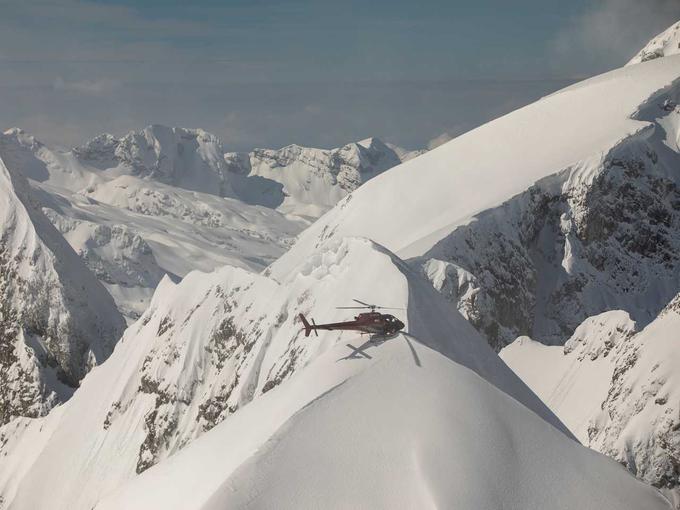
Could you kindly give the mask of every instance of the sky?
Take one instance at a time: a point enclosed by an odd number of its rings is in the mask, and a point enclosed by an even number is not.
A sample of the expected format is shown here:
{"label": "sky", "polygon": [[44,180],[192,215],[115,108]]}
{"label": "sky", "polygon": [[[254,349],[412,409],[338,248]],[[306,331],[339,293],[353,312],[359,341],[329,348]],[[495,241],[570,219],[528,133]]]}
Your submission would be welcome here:
{"label": "sky", "polygon": [[248,150],[256,147],[277,148],[291,143],[332,148],[373,135],[410,149],[432,146],[579,80],[623,65],[652,37],[680,18],[680,0],[475,0],[337,0],[198,0],[192,2],[169,0],[0,0],[0,128],[21,127],[46,143],[61,147],[76,146],[105,131],[119,136],[153,123],[204,129],[219,136],[228,150]]}

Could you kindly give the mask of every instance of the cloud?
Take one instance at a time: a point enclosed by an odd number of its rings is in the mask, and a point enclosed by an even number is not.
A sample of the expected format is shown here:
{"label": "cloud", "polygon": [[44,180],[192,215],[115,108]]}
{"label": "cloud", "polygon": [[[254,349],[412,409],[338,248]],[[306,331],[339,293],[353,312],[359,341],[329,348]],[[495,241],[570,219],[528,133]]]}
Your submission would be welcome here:
{"label": "cloud", "polygon": [[109,79],[72,81],[68,82],[59,76],[53,83],[53,89],[61,91],[69,91],[96,96],[109,94],[117,88],[119,84],[117,81]]}
{"label": "cloud", "polygon": [[648,41],[680,19],[680,0],[597,0],[583,14],[570,22],[565,29],[558,34],[553,42],[554,64],[563,70],[566,68],[581,69],[586,72],[597,72],[622,66],[640,50]]}
{"label": "cloud", "polygon": [[[364,60],[364,48],[375,48],[381,34],[368,30],[364,19],[353,31],[360,38],[334,38],[329,33],[344,33],[351,11],[326,2],[289,2],[262,0],[247,2],[130,2],[94,0],[1,0],[0,27],[0,122],[5,128],[17,124],[49,144],[77,145],[104,131],[119,134],[153,123],[203,128],[220,136],[230,150],[244,150],[256,147],[278,147],[292,143],[333,148],[374,135],[408,148],[423,148],[429,138],[446,131],[452,137],[567,84],[543,80],[509,82],[494,76],[473,81],[445,78],[429,71],[433,59],[412,48],[412,59],[402,46],[393,47],[390,41],[410,45],[413,36],[386,38],[378,53]],[[389,15],[392,25],[404,17],[403,10],[396,9]],[[325,4],[338,11],[338,17],[328,16]],[[447,24],[439,36],[449,36],[451,29]],[[498,69],[490,62],[486,62],[494,74]],[[396,66],[394,76],[387,72]]]}

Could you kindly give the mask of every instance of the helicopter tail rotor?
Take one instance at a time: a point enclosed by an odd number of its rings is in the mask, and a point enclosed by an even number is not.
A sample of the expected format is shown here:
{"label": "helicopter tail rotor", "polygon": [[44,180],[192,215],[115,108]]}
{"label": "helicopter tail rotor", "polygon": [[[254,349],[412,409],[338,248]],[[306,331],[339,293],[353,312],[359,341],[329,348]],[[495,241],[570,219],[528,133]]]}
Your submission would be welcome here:
{"label": "helicopter tail rotor", "polygon": [[305,337],[309,337],[309,336],[312,330],[315,334],[318,338],[318,333],[316,328],[316,324],[314,320],[315,319],[311,319],[312,324],[310,324],[302,313],[300,313],[299,316],[300,319],[303,324],[305,333]]}

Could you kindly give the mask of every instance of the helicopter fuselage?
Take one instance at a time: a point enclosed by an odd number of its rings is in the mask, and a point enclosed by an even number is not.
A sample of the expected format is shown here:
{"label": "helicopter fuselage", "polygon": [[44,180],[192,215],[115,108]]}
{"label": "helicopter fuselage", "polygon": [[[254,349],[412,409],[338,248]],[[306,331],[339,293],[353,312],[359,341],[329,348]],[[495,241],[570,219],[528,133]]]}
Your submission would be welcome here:
{"label": "helicopter fuselage", "polygon": [[304,325],[306,337],[313,331],[318,335],[317,330],[344,330],[357,331],[368,334],[389,336],[395,334],[399,331],[404,328],[404,323],[392,315],[371,311],[356,315],[353,321],[322,324],[309,323],[302,313],[299,316]]}

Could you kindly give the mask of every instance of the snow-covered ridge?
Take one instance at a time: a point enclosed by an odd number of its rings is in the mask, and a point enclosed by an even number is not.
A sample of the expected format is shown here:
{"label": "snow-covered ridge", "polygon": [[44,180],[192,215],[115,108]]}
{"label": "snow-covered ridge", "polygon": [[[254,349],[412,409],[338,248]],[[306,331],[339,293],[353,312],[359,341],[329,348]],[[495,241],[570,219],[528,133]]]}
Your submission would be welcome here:
{"label": "snow-covered ridge", "polygon": [[[573,510],[594,505],[603,509],[671,509],[663,497],[630,476],[616,464],[570,440],[479,377],[429,347],[416,344],[419,367],[399,344],[389,343],[371,350],[376,361],[357,360],[364,368],[348,377],[334,360],[343,355],[342,349],[334,348],[289,384],[257,401],[173,457],[146,472],[95,507],[99,510],[120,508],[147,509],[316,508],[426,508],[431,505],[468,510],[483,508],[543,508]],[[299,409],[273,435],[269,427],[273,417],[280,421],[282,409],[277,400]],[[301,407],[300,397],[306,387],[317,385],[323,380],[336,383],[322,385],[326,392]]]}
{"label": "snow-covered ridge", "polygon": [[601,157],[542,180],[497,208],[476,216],[473,222],[456,229],[422,257],[425,272],[435,263],[456,265],[459,269],[448,273],[445,282],[434,272],[431,279],[498,348],[520,335],[528,335],[545,343],[562,343],[585,318],[612,309],[626,309],[641,326],[651,321],[679,289],[676,283],[680,275],[680,177],[676,170],[680,162],[677,140],[680,111],[676,106],[680,93],[680,86],[673,85],[642,108],[635,118],[650,122],[645,135],[626,138]]}
{"label": "snow-covered ridge", "polygon": [[[0,473],[0,492],[12,509],[48,506],[55,509],[126,508],[211,508],[217,504],[239,507],[240,497],[223,499],[232,485],[246,498],[256,487],[272,487],[273,492],[257,490],[262,505],[292,508],[309,504],[277,489],[261,459],[270,458],[278,473],[300,486],[296,476],[318,476],[300,495],[339,505],[361,496],[375,508],[389,507],[394,498],[420,506],[433,498],[472,509],[486,506],[497,497],[513,492],[513,505],[532,507],[549,495],[571,510],[596,499],[605,508],[667,508],[663,499],[608,460],[583,448],[560,431],[565,429],[526,387],[514,376],[473,329],[420,275],[386,250],[365,239],[333,240],[314,252],[283,282],[230,267],[209,274],[191,273],[179,284],[163,280],[147,313],[129,329],[108,362],[94,370],[68,404],[45,419],[6,427],[2,451],[7,469]],[[299,312],[330,321],[344,318],[336,306],[358,295],[368,300],[406,308],[400,315],[407,324],[409,337],[398,336],[375,345],[339,332],[322,332],[319,337],[305,338],[295,317]],[[316,455],[327,450],[332,464],[345,473],[349,453],[356,479],[368,481],[372,490],[362,496],[339,481],[344,478]],[[313,474],[298,464],[277,468],[284,459],[270,447],[293,440],[299,462],[320,467]],[[442,472],[466,474],[460,485],[436,476]],[[409,475],[395,485],[394,471]],[[546,471],[556,483],[542,486]],[[374,462],[389,459],[390,470]],[[509,486],[529,488],[518,492],[509,491]],[[68,471],[57,467],[68,462]]]}
{"label": "snow-covered ridge", "polygon": [[680,20],[654,38],[639,52],[629,61],[627,65],[631,65],[655,59],[680,53]]}
{"label": "snow-covered ridge", "polygon": [[41,416],[56,404],[67,398],[83,377],[96,363],[100,363],[110,354],[124,327],[123,319],[110,296],[40,210],[40,201],[33,193],[25,177],[10,170],[4,163],[5,150],[0,158],[0,286],[2,297],[0,308],[0,334],[3,352],[0,358],[0,425],[20,416]]}
{"label": "snow-covered ridge", "polygon": [[632,118],[643,104],[655,104],[653,99],[679,79],[678,56],[613,71],[570,87],[467,133],[364,184],[303,233],[293,248],[272,267],[274,273],[285,272],[288,264],[305,255],[319,241],[331,236],[362,235],[371,238],[406,257],[422,255],[438,241],[485,210],[499,206],[543,178],[586,165],[597,166],[608,151],[622,140],[632,136],[645,136],[653,132],[649,121]]}
{"label": "snow-covered ridge", "polygon": [[680,458],[680,391],[680,359],[677,342],[680,325],[680,293],[667,306],[652,323],[639,332],[625,312],[611,311],[589,319],[580,326],[564,347],[544,346],[522,337],[501,351],[501,357],[571,429],[584,444],[604,453],[622,463],[638,477],[657,487],[674,492],[675,501],[680,501],[678,486]]}

